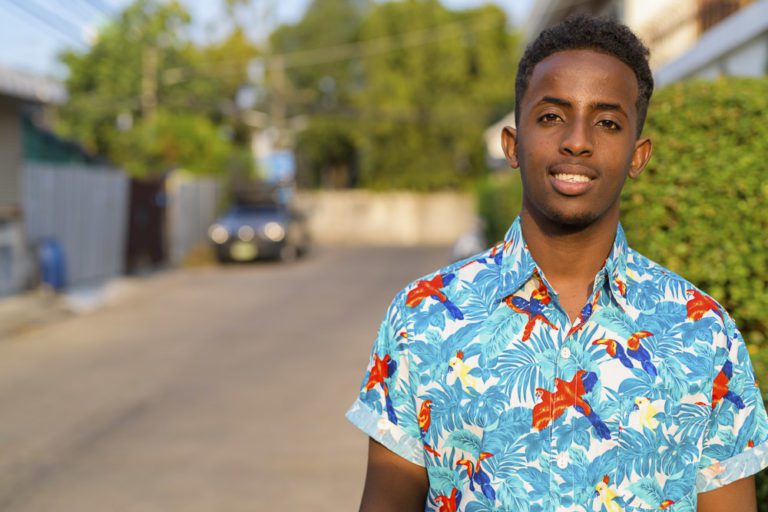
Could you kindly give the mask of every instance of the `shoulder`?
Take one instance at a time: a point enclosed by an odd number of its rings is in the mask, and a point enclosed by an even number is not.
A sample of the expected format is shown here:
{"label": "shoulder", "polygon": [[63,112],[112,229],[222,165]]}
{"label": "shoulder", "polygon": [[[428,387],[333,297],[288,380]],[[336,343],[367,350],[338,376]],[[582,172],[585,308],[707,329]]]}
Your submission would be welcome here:
{"label": "shoulder", "polygon": [[489,291],[498,285],[499,266],[494,256],[498,253],[498,247],[492,247],[484,251],[468,258],[449,264],[413,280],[400,290],[393,301],[393,305],[402,323],[412,322],[424,316],[440,315],[455,321],[464,319],[460,308],[464,307],[469,295],[480,296],[490,295]]}
{"label": "shoulder", "polygon": [[734,322],[724,307],[705,291],[678,274],[666,268],[636,251],[629,248],[627,260],[628,301],[633,308],[645,314],[659,314],[669,312],[674,309],[680,312],[680,321],[694,324],[704,319],[713,330],[724,332],[732,336],[735,330]]}

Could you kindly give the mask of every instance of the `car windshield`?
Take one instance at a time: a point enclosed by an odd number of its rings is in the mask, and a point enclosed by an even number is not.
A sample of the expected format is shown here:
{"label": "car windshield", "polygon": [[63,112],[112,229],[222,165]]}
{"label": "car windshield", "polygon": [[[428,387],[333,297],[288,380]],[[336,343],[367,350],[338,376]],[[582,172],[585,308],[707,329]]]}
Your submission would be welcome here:
{"label": "car windshield", "polygon": [[236,205],[231,208],[230,214],[238,216],[241,215],[252,215],[275,214],[280,212],[281,208],[276,205]]}

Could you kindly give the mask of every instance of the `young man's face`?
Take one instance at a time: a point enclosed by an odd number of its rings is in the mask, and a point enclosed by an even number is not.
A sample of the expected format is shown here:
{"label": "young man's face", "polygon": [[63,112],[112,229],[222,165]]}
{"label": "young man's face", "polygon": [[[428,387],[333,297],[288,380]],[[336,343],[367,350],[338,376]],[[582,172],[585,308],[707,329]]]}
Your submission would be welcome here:
{"label": "young man's face", "polygon": [[544,59],[535,66],[520,107],[518,127],[504,129],[502,141],[510,166],[521,169],[523,189],[523,206],[527,213],[539,220],[556,225],[587,226],[601,219],[618,218],[619,196],[627,175],[634,178],[639,175],[650,156],[651,144],[649,139],[636,139],[638,84],[633,70],[615,57],[589,50],[570,50],[556,53]]}

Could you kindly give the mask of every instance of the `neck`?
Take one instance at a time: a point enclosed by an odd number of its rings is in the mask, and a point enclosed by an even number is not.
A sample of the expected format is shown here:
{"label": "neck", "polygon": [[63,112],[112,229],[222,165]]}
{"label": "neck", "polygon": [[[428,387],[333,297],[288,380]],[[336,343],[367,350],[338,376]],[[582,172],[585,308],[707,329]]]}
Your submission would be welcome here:
{"label": "neck", "polygon": [[554,287],[558,289],[562,285],[569,287],[576,286],[580,288],[591,286],[595,276],[602,267],[612,248],[615,238],[619,220],[618,211],[604,216],[588,226],[566,226],[555,224],[548,220],[532,214],[525,207],[520,213],[522,233],[532,257]]}

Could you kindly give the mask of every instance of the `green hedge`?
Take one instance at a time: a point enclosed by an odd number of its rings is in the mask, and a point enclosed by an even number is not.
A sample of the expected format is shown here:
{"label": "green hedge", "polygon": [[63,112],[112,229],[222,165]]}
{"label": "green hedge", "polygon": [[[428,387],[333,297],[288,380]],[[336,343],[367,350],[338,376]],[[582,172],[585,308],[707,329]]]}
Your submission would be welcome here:
{"label": "green hedge", "polygon": [[[675,84],[657,91],[651,105],[645,134],[656,143],[652,159],[641,177],[627,184],[623,194],[622,221],[631,245],[637,250],[695,283],[711,294],[733,314],[747,342],[764,397],[768,398],[768,188],[768,121],[768,78],[754,79],[723,78],[715,81],[694,81]],[[487,222],[489,242],[499,239],[519,208],[519,181],[515,178],[490,178],[478,187],[479,213]],[[768,512],[768,470],[758,475],[759,512]]]}
{"label": "green hedge", "polygon": [[485,226],[485,235],[489,245],[502,240],[511,223],[518,214],[521,206],[521,184],[518,172],[501,171],[489,175],[478,182],[475,189],[476,205],[478,216],[483,219]]}
{"label": "green hedge", "polygon": [[[658,91],[652,101],[646,133],[655,143],[654,154],[643,175],[626,186],[623,195],[623,224],[633,247],[700,286],[726,307],[735,318],[749,346],[764,398],[768,396],[768,303],[768,170],[765,165],[768,154],[768,79],[723,78],[715,81],[693,81],[675,84]],[[764,470],[758,477],[760,512],[768,512],[768,475]]]}

